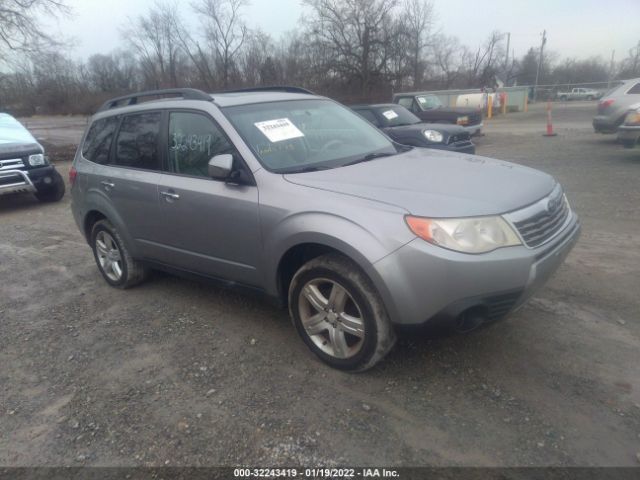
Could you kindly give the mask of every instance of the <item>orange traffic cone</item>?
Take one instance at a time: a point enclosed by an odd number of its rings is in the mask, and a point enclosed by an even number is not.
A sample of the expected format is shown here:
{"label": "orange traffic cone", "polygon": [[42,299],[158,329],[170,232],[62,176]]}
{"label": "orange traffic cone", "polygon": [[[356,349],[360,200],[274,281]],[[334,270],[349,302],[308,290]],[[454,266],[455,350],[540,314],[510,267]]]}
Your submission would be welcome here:
{"label": "orange traffic cone", "polygon": [[551,103],[549,100],[547,103],[547,122],[546,133],[542,136],[549,137],[557,136],[557,134],[553,132],[552,115]]}

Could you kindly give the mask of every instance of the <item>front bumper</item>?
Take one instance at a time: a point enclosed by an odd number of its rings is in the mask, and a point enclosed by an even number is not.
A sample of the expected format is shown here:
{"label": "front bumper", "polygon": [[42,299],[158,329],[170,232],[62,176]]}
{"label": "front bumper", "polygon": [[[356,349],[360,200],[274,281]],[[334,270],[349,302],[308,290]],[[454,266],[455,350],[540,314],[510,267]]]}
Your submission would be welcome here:
{"label": "front bumper", "polygon": [[500,317],[505,315],[522,304],[541,287],[558,268],[577,240],[581,228],[577,216],[572,213],[564,229],[549,242],[537,248],[530,248],[523,246],[503,248],[486,254],[474,255],[459,253],[435,246],[418,238],[374,264],[370,273],[382,297],[391,320],[395,324],[410,326],[424,325],[443,317],[454,319],[466,310],[477,307],[486,310],[487,317]]}
{"label": "front bumper", "polygon": [[47,165],[41,167],[26,169],[5,170],[0,172],[0,195],[15,193],[34,193],[41,189],[46,188],[53,182],[53,178],[55,167],[51,165]]}
{"label": "front bumper", "polygon": [[633,148],[640,140],[640,126],[634,126],[624,125],[619,127],[618,132],[618,141],[623,144],[627,148]]}

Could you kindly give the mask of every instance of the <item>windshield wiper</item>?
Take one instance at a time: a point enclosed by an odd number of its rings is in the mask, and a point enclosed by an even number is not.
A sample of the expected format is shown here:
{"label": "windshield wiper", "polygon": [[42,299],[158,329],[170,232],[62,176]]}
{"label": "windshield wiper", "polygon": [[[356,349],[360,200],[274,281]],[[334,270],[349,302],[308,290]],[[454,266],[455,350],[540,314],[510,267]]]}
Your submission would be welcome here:
{"label": "windshield wiper", "polygon": [[364,157],[354,160],[343,165],[344,166],[348,166],[373,160],[377,158],[379,158],[391,156],[395,155],[397,153],[371,153],[369,154],[364,156]]}
{"label": "windshield wiper", "polygon": [[291,174],[304,173],[313,172],[331,169],[334,167],[322,166],[308,166],[299,169],[291,170],[282,172],[280,173],[287,174]]}

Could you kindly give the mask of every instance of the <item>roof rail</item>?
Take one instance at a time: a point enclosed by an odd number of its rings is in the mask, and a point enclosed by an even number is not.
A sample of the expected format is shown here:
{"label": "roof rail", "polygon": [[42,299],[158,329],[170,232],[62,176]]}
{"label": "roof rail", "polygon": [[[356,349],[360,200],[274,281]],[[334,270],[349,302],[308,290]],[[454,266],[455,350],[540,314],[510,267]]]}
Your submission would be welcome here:
{"label": "roof rail", "polygon": [[218,93],[232,93],[255,92],[267,92],[271,91],[293,93],[297,93],[315,95],[312,91],[305,89],[301,87],[291,86],[264,86],[262,87],[253,87],[237,89],[230,90],[226,90]]}
{"label": "roof rail", "polygon": [[[166,89],[141,92],[114,98],[109,100],[102,105],[98,111],[99,112],[123,106],[128,106],[137,104],[139,98],[155,96],[162,96],[171,95],[180,96],[186,100],[193,100],[212,101],[213,99],[210,95],[198,89],[186,88],[177,88],[175,89]],[[125,105],[120,105],[121,103],[126,101]]]}

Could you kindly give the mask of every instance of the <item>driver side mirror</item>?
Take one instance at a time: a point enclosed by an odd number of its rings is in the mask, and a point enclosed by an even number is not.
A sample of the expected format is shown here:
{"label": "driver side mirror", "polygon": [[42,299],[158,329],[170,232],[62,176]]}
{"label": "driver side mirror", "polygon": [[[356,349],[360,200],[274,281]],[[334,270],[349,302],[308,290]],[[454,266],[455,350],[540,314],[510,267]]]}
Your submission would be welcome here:
{"label": "driver side mirror", "polygon": [[230,175],[232,171],[233,165],[233,155],[229,154],[223,154],[214,156],[209,162],[208,165],[208,173],[211,178],[218,180],[226,180]]}

